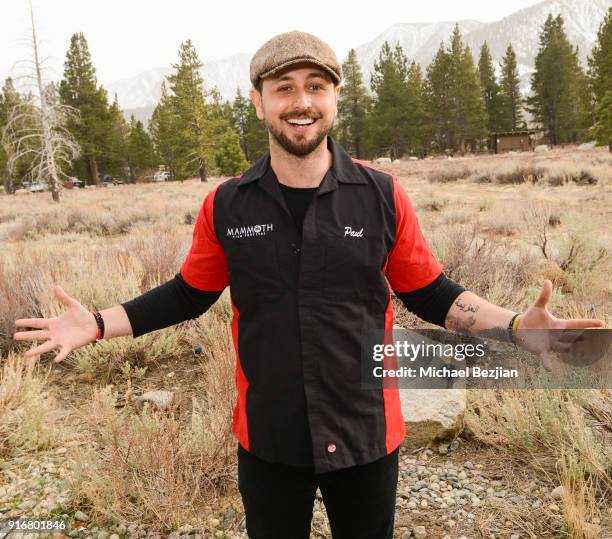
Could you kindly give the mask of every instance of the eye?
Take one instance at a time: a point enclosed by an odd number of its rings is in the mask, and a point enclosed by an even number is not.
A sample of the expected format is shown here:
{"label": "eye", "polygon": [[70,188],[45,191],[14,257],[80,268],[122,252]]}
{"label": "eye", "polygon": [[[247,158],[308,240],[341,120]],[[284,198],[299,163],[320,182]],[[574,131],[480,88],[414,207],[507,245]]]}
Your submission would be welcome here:
{"label": "eye", "polygon": [[278,90],[276,91],[281,92],[285,92],[291,89],[290,88],[289,86],[282,86],[276,89]]}
{"label": "eye", "polygon": [[321,90],[325,88],[321,85],[322,84],[317,83],[313,83],[311,86],[311,89],[316,90]]}

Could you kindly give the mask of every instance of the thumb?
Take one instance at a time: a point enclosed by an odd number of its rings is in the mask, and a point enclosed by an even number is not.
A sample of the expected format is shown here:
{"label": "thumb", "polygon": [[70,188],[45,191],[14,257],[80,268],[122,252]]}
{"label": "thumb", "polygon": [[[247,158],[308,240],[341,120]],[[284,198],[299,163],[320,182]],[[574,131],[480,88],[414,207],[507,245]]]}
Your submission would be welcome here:
{"label": "thumb", "polygon": [[551,361],[550,354],[548,351],[544,351],[539,354],[543,366],[546,371],[551,372],[552,372],[552,365]]}
{"label": "thumb", "polygon": [[539,296],[534,305],[536,307],[540,308],[545,309],[550,301],[552,294],[553,287],[551,281],[547,279],[544,281],[542,289]]}
{"label": "thumb", "polygon": [[76,300],[72,298],[65,292],[61,286],[55,285],[53,290],[56,297],[59,301],[64,307],[69,308],[73,306]]}

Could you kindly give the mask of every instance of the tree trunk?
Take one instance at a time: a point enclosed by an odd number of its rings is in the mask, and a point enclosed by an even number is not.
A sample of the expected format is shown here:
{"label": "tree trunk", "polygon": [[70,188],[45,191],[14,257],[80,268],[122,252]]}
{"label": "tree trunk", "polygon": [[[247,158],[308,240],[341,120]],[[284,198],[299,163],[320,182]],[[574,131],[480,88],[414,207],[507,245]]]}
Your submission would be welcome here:
{"label": "tree trunk", "polygon": [[14,192],[14,188],[13,184],[12,179],[9,175],[8,177],[6,177],[4,181],[4,185],[5,193],[7,194],[11,194]]}
{"label": "tree trunk", "polygon": [[96,186],[99,186],[100,184],[97,161],[95,157],[90,157],[89,162],[90,168],[90,172],[92,180]]}
{"label": "tree trunk", "polygon": [[201,182],[206,182],[207,180],[206,167],[204,162],[202,162],[200,163],[199,174]]}

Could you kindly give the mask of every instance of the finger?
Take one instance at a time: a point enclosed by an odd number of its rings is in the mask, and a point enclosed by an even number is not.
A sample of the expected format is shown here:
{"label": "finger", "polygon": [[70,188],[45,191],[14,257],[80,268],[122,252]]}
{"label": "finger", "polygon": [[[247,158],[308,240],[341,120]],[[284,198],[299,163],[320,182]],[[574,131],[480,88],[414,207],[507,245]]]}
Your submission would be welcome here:
{"label": "finger", "polygon": [[584,341],[584,334],[585,330],[583,329],[579,330],[575,329],[576,330],[562,330],[561,334],[558,339],[558,341],[563,342],[571,342],[569,343]]}
{"label": "finger", "polygon": [[59,354],[54,358],[54,362],[59,363],[63,361],[68,355],[71,351],[69,347],[65,346],[62,346]]}
{"label": "finger", "polygon": [[14,334],[14,340],[44,340],[49,338],[49,332],[45,330],[40,330],[36,331],[18,332]]}
{"label": "finger", "polygon": [[548,351],[544,351],[539,354],[541,359],[542,364],[545,370],[549,372],[552,372],[552,365],[549,352]]}
{"label": "finger", "polygon": [[73,306],[76,302],[76,300],[68,295],[60,285],[56,285],[53,290],[56,297],[64,307],[69,308]]}
{"label": "finger", "polygon": [[48,341],[40,345],[25,352],[25,357],[30,357],[42,354],[49,351],[58,346],[54,341]]}
{"label": "finger", "polygon": [[581,329],[602,327],[605,323],[601,320],[597,319],[571,319],[569,320],[564,320],[564,325],[566,329]]}
{"label": "finger", "polygon": [[544,281],[542,289],[539,297],[535,302],[534,306],[540,308],[545,309],[550,301],[552,294],[552,289],[553,289],[551,281],[547,279]]}
{"label": "finger", "polygon": [[48,328],[48,319],[44,318],[32,318],[28,319],[21,319],[15,320],[15,327],[22,327],[39,328],[41,329]]}

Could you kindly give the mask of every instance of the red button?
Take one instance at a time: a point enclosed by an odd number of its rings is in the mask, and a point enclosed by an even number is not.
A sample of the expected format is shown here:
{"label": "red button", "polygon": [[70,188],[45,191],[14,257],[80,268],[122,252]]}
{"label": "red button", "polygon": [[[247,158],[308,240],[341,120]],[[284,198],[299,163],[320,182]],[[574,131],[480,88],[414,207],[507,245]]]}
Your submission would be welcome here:
{"label": "red button", "polygon": [[328,452],[333,453],[337,450],[336,445],[332,443],[330,443],[327,447]]}

